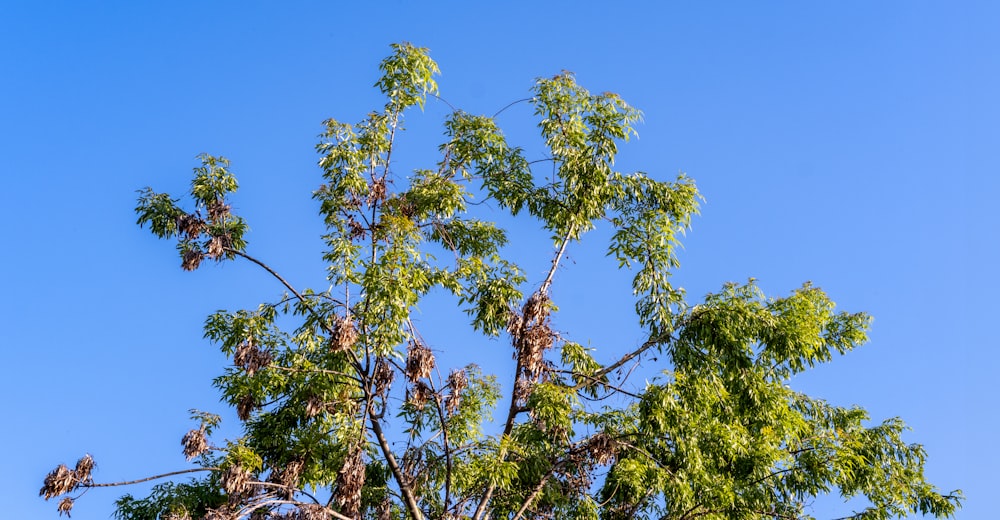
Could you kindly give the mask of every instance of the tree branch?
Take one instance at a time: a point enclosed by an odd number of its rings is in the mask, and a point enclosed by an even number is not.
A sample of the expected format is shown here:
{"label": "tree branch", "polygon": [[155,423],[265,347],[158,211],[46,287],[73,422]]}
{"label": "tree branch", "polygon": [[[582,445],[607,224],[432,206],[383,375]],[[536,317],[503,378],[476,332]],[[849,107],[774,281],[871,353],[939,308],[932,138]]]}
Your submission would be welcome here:
{"label": "tree branch", "polygon": [[[277,272],[261,261],[241,251],[226,247],[225,251],[248,260],[264,269],[280,282],[304,304],[308,304],[306,298],[302,295],[281,276]],[[308,308],[315,316],[315,312],[309,307]]]}
{"label": "tree branch", "polygon": [[[654,346],[661,345],[668,341],[673,340],[672,336],[668,335],[665,337],[650,338],[635,350],[627,354],[614,363],[609,365],[595,373],[592,377],[596,378],[600,378],[622,366],[629,361],[635,358]],[[584,385],[577,385],[576,389],[582,388]]]}
{"label": "tree branch", "polygon": [[[579,383],[573,387],[573,390],[578,390],[592,386],[598,385],[606,387],[616,392],[633,398],[640,399],[641,396],[623,389],[619,386],[613,385],[603,379],[579,372],[572,371],[572,370],[557,369],[553,372],[581,377],[589,381]],[[609,392],[609,396],[613,393]],[[603,400],[604,398],[599,399]]]}
{"label": "tree branch", "polygon": [[[549,271],[538,291],[540,295],[545,296],[551,286],[556,271],[570,239],[573,229],[572,225],[564,235],[559,249],[554,257]],[[520,355],[518,359],[515,370],[514,385],[511,392],[510,403],[507,417],[501,439],[509,435],[512,430],[514,421],[519,409],[516,398],[514,389],[516,389],[517,382],[523,368],[520,361]],[[482,520],[487,505],[490,500],[495,489],[495,484],[490,484],[487,488],[474,513],[473,520]],[[501,452],[501,458],[506,455]]]}
{"label": "tree branch", "polygon": [[551,267],[539,290],[540,295],[546,295],[552,283],[557,268],[569,242],[570,237],[575,226],[571,226],[564,235],[559,249],[557,253],[553,258]]}
{"label": "tree branch", "polygon": [[[442,399],[435,398],[434,402],[441,426],[442,440],[444,451],[446,465],[444,497],[444,511],[447,512],[450,506],[453,465],[451,449],[448,432],[448,425],[446,419],[446,415],[442,405]],[[434,388],[433,381],[431,381],[431,389],[432,393],[437,394],[437,390]],[[452,397],[454,399],[454,387]]]}
{"label": "tree branch", "polygon": [[540,480],[537,486],[533,490],[531,494],[527,497],[511,520],[520,520],[526,511],[535,500],[544,488],[545,485],[554,473],[555,469],[559,466],[554,465]]}
{"label": "tree branch", "polygon": [[[326,319],[314,310],[307,299],[301,294],[286,280],[266,264],[259,260],[241,251],[236,250],[226,247],[226,251],[246,259],[259,266],[268,272],[288,289],[305,306],[306,310],[316,318],[319,325],[322,329],[332,336],[335,332]],[[356,371],[362,373],[362,367],[354,352],[348,349],[348,353],[351,357]]]}
{"label": "tree branch", "polygon": [[333,370],[316,368],[302,369],[291,367],[287,367],[279,365],[269,365],[268,369],[280,370],[295,373],[318,374],[334,375],[351,379],[360,385],[362,382],[360,378],[343,372]]}
{"label": "tree branch", "polygon": [[423,515],[409,486],[385,436],[380,424],[374,417],[370,417],[370,423],[373,431],[378,441],[383,454],[390,469],[399,486],[408,510],[414,520],[423,520]]}
{"label": "tree branch", "polygon": [[219,471],[220,468],[216,467],[205,467],[203,468],[195,468],[186,470],[182,470],[161,474],[145,478],[135,480],[109,483],[81,483],[80,486],[89,488],[104,487],[112,487],[123,486],[146,482],[159,479],[177,475],[205,471]]}
{"label": "tree branch", "polygon": [[520,103],[534,100],[533,96],[532,98],[525,98],[514,101],[508,104],[496,112],[491,116],[491,119],[496,117],[509,108]]}

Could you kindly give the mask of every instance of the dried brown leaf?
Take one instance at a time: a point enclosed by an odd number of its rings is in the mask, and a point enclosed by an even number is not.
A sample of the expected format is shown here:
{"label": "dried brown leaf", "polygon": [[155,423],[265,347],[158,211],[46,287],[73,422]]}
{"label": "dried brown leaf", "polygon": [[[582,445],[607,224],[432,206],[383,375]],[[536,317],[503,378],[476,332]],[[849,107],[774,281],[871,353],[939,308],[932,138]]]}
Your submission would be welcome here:
{"label": "dried brown leaf", "polygon": [[67,466],[60,464],[57,468],[50,472],[45,478],[38,496],[43,496],[45,500],[64,494],[76,489],[78,483],[75,477],[75,472],[70,470]]}
{"label": "dried brown leaf", "polygon": [[408,355],[405,370],[407,379],[411,382],[415,382],[422,378],[426,378],[430,376],[435,365],[433,353],[426,347],[415,341],[411,341],[408,348]]}
{"label": "dried brown leaf", "polygon": [[314,417],[318,414],[325,409],[325,405],[322,399],[316,396],[310,396],[307,400],[305,410],[306,416],[310,418]]}
{"label": "dried brown leaf", "polygon": [[349,350],[357,340],[358,334],[351,315],[341,317],[337,317],[334,322],[333,327],[333,333],[330,341],[332,350],[336,352]]}
{"label": "dried brown leaf", "polygon": [[363,451],[359,445],[346,458],[343,465],[338,473],[334,495],[335,501],[339,506],[341,514],[354,518],[358,516],[361,503],[361,491],[365,481],[365,466],[363,458]]}
{"label": "dried brown leaf", "polygon": [[200,250],[192,248],[185,251],[182,256],[182,269],[188,271],[192,271],[197,269],[204,258],[203,254]]}
{"label": "dried brown leaf", "polygon": [[76,480],[80,483],[83,483],[91,481],[91,477],[92,471],[95,465],[92,455],[86,454],[77,461],[74,472]]}
{"label": "dried brown leaf", "polygon": [[234,355],[234,364],[244,369],[248,376],[252,377],[259,370],[268,367],[273,360],[272,354],[268,351],[260,349],[251,338],[245,341],[238,346]]}
{"label": "dried brown leaf", "polygon": [[221,483],[223,488],[229,497],[229,504],[236,504],[252,492],[253,488],[251,481],[252,476],[250,471],[237,464],[229,464],[223,471],[221,479]]}
{"label": "dried brown leaf", "polygon": [[218,221],[223,219],[229,215],[231,207],[223,202],[222,200],[216,200],[216,201],[208,205],[208,216],[211,221]]}
{"label": "dried brown leaf", "polygon": [[447,410],[449,414],[455,414],[459,408],[461,398],[461,394],[468,385],[468,378],[465,370],[453,370],[450,374],[448,380],[448,384],[450,391],[447,402]]}
{"label": "dried brown leaf", "polygon": [[417,381],[413,386],[412,390],[409,392],[408,401],[417,409],[422,410],[433,394],[433,393],[429,386],[422,381]]}
{"label": "dried brown leaf", "polygon": [[57,510],[60,517],[65,513],[67,517],[71,517],[70,513],[74,505],[74,500],[69,497],[64,497],[57,506]]}
{"label": "dried brown leaf", "polygon": [[248,395],[244,395],[239,400],[237,404],[237,414],[240,420],[247,421],[250,417],[251,413],[257,409],[259,405],[256,399],[252,396]]}
{"label": "dried brown leaf", "polygon": [[392,384],[394,377],[394,373],[391,367],[384,357],[379,357],[376,362],[372,378],[373,378],[375,394],[383,396]]}
{"label": "dried brown leaf", "polygon": [[198,429],[193,429],[186,433],[182,439],[183,453],[188,461],[206,452],[209,448],[204,425]]}

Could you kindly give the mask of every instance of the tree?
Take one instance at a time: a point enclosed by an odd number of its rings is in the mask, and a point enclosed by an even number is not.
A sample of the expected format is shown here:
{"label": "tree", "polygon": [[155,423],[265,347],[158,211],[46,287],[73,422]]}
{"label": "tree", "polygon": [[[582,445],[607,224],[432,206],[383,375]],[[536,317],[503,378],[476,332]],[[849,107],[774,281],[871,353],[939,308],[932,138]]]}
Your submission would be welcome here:
{"label": "tree", "polygon": [[[234,363],[214,382],[242,421],[243,436],[220,446],[209,441],[220,417],[194,410],[197,427],[183,436],[183,452],[196,467],[152,479],[193,472],[201,477],[158,485],[147,498],[122,497],[117,503],[119,519],[446,519],[805,518],[805,502],[828,491],[866,498],[868,507],[846,517],[880,519],[919,513],[948,518],[960,507],[961,492],[942,493],[923,478],[924,449],[903,441],[904,424],[896,418],[872,426],[864,409],[838,407],[788,388],[792,376],[866,342],[867,314],[838,312],[824,291],[807,284],[783,297],[766,298],[754,283],[728,284],[693,307],[670,281],[678,241],[698,209],[699,195],[692,180],[682,175],[670,183],[614,170],[618,145],[628,140],[641,114],[613,93],[590,94],[568,72],[535,82],[531,99],[548,155],[543,161],[528,162],[522,150],[508,144],[494,119],[454,110],[446,119],[438,164],[404,178],[394,176],[390,161],[405,112],[436,94],[436,67],[426,50],[402,43],[382,62],[378,86],[387,104],[355,125],[326,120],[318,149],[324,182],[313,194],[326,227],[327,291],[301,290],[247,250],[246,221],[232,213],[229,201],[238,186],[227,159],[203,154],[194,173],[187,210],[172,196],[145,188],[137,201],[138,224],[158,237],[175,240],[184,270],[197,270],[204,261],[249,261],[271,274],[285,293],[255,308],[212,314],[204,332]],[[606,252],[632,273],[636,317],[646,340],[610,358],[555,331],[558,309],[549,292],[567,250],[598,225],[614,229]],[[474,364],[438,372],[435,350],[410,319],[411,309],[433,290],[451,293],[480,336],[508,338],[513,349],[513,380],[506,386]],[[489,200],[499,214],[534,220],[552,236],[551,266],[543,280],[532,280],[502,251],[508,236],[472,198]],[[70,513],[78,489],[100,486],[92,477],[93,459],[85,455],[72,470],[62,464],[45,478],[41,496],[61,499],[57,510]],[[642,389],[624,383],[639,361],[663,369]]]}

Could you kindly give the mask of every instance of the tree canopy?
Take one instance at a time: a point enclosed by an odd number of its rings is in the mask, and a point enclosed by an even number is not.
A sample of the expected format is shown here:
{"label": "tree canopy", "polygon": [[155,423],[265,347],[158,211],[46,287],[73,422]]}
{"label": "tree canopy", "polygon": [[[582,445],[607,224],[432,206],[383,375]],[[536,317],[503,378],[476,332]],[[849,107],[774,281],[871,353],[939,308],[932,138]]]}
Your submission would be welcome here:
{"label": "tree canopy", "polygon": [[[325,290],[301,288],[248,251],[246,222],[232,211],[230,200],[239,187],[226,158],[202,154],[185,199],[144,188],[137,204],[138,223],[158,237],[175,241],[183,270],[197,270],[207,261],[249,261],[269,273],[283,292],[254,308],[217,312],[206,319],[204,335],[233,360],[214,383],[241,420],[242,436],[221,442],[213,437],[220,416],[193,410],[196,426],[182,437],[183,453],[195,466],[158,478],[190,473],[196,478],[157,485],[147,498],[126,495],[116,502],[119,520],[214,519],[489,519],[554,518],[589,519],[808,519],[808,500],[829,492],[864,499],[861,511],[845,511],[844,518],[884,519],[917,513],[950,518],[961,504],[961,492],[943,493],[924,479],[924,448],[903,441],[904,423],[896,418],[874,424],[864,409],[839,407],[789,388],[794,375],[865,343],[869,316],[840,311],[822,290],[807,283],[783,297],[766,297],[754,282],[729,283],[694,306],[671,281],[680,240],[699,208],[700,194],[688,176],[665,182],[645,173],[616,171],[617,148],[632,136],[641,114],[614,93],[590,94],[567,72],[535,81],[530,99],[546,149],[545,159],[532,162],[521,148],[509,144],[494,118],[453,110],[446,119],[437,162],[404,176],[393,169],[394,147],[406,113],[437,94],[437,66],[425,49],[399,43],[382,63],[376,85],[386,102],[357,124],[326,120],[317,147],[323,182],[312,194],[325,225]],[[559,309],[550,292],[566,252],[600,226],[612,230],[606,253],[632,274],[635,316],[645,339],[638,344],[585,346],[586,340],[558,331]],[[509,340],[513,378],[503,382],[479,365],[440,367],[433,331],[418,331],[410,313],[430,292],[450,293],[480,337]],[[550,267],[543,279],[531,280],[507,250],[508,234],[490,215],[533,220],[551,236]],[[93,477],[94,460],[87,454],[72,469],[62,464],[45,478],[41,496],[60,499],[58,512],[69,514],[80,489],[129,483],[98,483]],[[639,362],[660,370],[641,387],[625,383]]]}

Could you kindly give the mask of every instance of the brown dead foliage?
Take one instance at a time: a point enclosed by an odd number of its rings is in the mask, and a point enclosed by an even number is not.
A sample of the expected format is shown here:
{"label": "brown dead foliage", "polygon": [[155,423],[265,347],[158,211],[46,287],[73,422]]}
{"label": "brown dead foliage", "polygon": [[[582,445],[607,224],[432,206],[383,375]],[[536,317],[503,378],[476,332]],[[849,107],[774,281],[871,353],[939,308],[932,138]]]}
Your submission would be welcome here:
{"label": "brown dead foliage", "polygon": [[547,295],[542,294],[539,292],[534,292],[525,303],[522,309],[523,320],[527,324],[539,323],[543,321],[548,317],[550,309],[550,300]]}
{"label": "brown dead foliage", "polygon": [[249,419],[253,411],[257,409],[259,405],[256,399],[250,395],[244,395],[239,400],[237,404],[237,414],[239,419],[245,421]]}
{"label": "brown dead foliage", "polygon": [[254,488],[251,482],[252,476],[250,471],[237,464],[230,464],[224,468],[221,478],[221,483],[223,488],[229,497],[229,501],[230,505],[236,504],[252,493]]}
{"label": "brown dead foliage", "polygon": [[77,461],[74,471],[76,480],[81,483],[86,483],[91,481],[91,474],[95,464],[93,458],[88,453]]}
{"label": "brown dead foliage", "polygon": [[65,513],[67,517],[71,517],[70,512],[74,505],[74,500],[69,497],[64,497],[57,506],[57,510],[60,517]]}
{"label": "brown dead foliage", "polygon": [[253,340],[249,338],[238,346],[234,355],[234,364],[244,369],[248,376],[252,377],[257,371],[270,365],[273,360],[273,356],[270,352],[260,349]]}
{"label": "brown dead foliage", "polygon": [[389,498],[386,498],[381,501],[377,507],[376,514],[376,520],[392,520],[392,511],[391,507],[392,503]]}
{"label": "brown dead foliage", "polygon": [[384,357],[379,357],[376,362],[372,377],[374,384],[374,390],[376,394],[384,397],[392,383],[394,378],[394,373],[391,367]]}
{"label": "brown dead foliage", "polygon": [[338,505],[342,514],[353,518],[358,516],[361,503],[361,491],[365,481],[365,465],[363,459],[363,451],[359,445],[346,457],[343,465],[338,473],[334,495],[335,501]]}
{"label": "brown dead foliage", "polygon": [[293,497],[294,493],[299,487],[301,474],[305,463],[301,460],[292,460],[284,465],[282,469],[272,471],[270,480],[274,483],[284,487],[278,492],[284,499],[289,500]]}
{"label": "brown dead foliage", "polygon": [[176,219],[176,223],[179,233],[186,239],[192,240],[197,239],[204,228],[204,222],[195,215],[189,214],[181,214]]}
{"label": "brown dead foliage", "polygon": [[586,444],[586,449],[590,460],[599,465],[609,464],[615,460],[620,446],[612,437],[605,433],[601,432],[591,437]]}
{"label": "brown dead foliage", "polygon": [[[92,472],[95,466],[93,458],[88,454],[79,459],[76,464],[75,469],[71,470],[65,465],[61,464],[46,476],[39,494],[46,500],[75,491],[82,486],[87,486],[93,483],[92,478]],[[64,497],[57,506],[60,516],[65,513],[68,517],[75,501],[70,497]]]}
{"label": "brown dead foliage", "polygon": [[366,238],[367,232],[363,225],[356,220],[351,216],[348,220],[348,235],[350,239],[355,240],[363,240]]}
{"label": "brown dead foliage", "polygon": [[217,509],[209,509],[203,518],[203,520],[237,520],[238,514],[229,507],[224,506]]}
{"label": "brown dead foliage", "polygon": [[405,370],[405,374],[408,380],[415,383],[420,379],[430,377],[432,371],[435,365],[433,353],[426,347],[415,341],[411,341],[408,347],[408,353]]}
{"label": "brown dead foliage", "polygon": [[408,400],[413,406],[421,411],[433,395],[433,392],[429,386],[422,381],[417,381],[413,386],[408,395]]}
{"label": "brown dead foliage", "polygon": [[39,492],[39,496],[43,496],[45,500],[64,494],[76,489],[78,482],[76,478],[75,473],[66,466],[62,464],[47,475],[44,480],[43,486]]}
{"label": "brown dead foliage", "polygon": [[523,329],[523,333],[519,339],[517,353],[519,362],[526,374],[537,380],[546,367],[544,353],[552,347],[556,338],[547,322],[542,322]]}
{"label": "brown dead foliage", "polygon": [[333,327],[333,332],[330,340],[331,350],[338,352],[349,350],[357,342],[358,335],[352,316],[348,315],[343,317],[337,317],[334,322]]}
{"label": "brown dead foliage", "polygon": [[318,414],[325,409],[325,404],[322,399],[317,396],[310,396],[307,400],[305,410],[306,416],[309,418],[315,417]]}
{"label": "brown dead foliage", "polygon": [[516,380],[514,387],[513,396],[517,403],[523,406],[527,401],[530,396],[535,385],[534,381],[527,380],[523,375]]}
{"label": "brown dead foliage", "polygon": [[453,370],[450,374],[448,380],[448,384],[450,391],[447,401],[446,407],[449,414],[455,414],[459,408],[461,398],[461,394],[468,385],[468,377],[465,370]]}
{"label": "brown dead foliage", "polygon": [[225,254],[226,247],[228,247],[230,240],[225,236],[213,236],[208,242],[206,248],[207,250],[206,257],[216,260],[221,260]]}
{"label": "brown dead foliage", "polygon": [[515,337],[520,334],[520,332],[523,322],[523,316],[518,312],[512,309],[511,308],[506,326],[506,330],[511,336]]}
{"label": "brown dead foliage", "polygon": [[204,254],[200,250],[192,248],[185,251],[182,256],[182,269],[188,271],[192,271],[197,269],[204,258]]}
{"label": "brown dead foliage", "polygon": [[543,379],[549,367],[544,358],[546,351],[552,348],[557,337],[549,325],[550,301],[546,295],[536,292],[525,302],[520,312],[511,310],[506,329],[511,335],[515,351],[514,355],[525,379],[524,383],[519,379],[517,383],[521,388],[515,388],[515,398],[524,403],[530,390],[530,385]]}
{"label": "brown dead foliage", "polygon": [[387,192],[386,179],[382,177],[372,181],[369,188],[369,193],[367,197],[367,204],[372,205],[384,201],[387,197]]}
{"label": "brown dead foliage", "polygon": [[299,507],[293,520],[328,520],[333,518],[327,509],[321,505],[317,504],[304,504],[299,506]]}
{"label": "brown dead foliage", "polygon": [[214,222],[225,219],[230,213],[231,206],[226,204],[221,200],[217,200],[207,206],[207,208],[209,219]]}
{"label": "brown dead foliage", "polygon": [[190,460],[201,455],[209,450],[209,446],[204,425],[198,429],[193,429],[186,433],[182,439],[183,452],[187,460]]}

